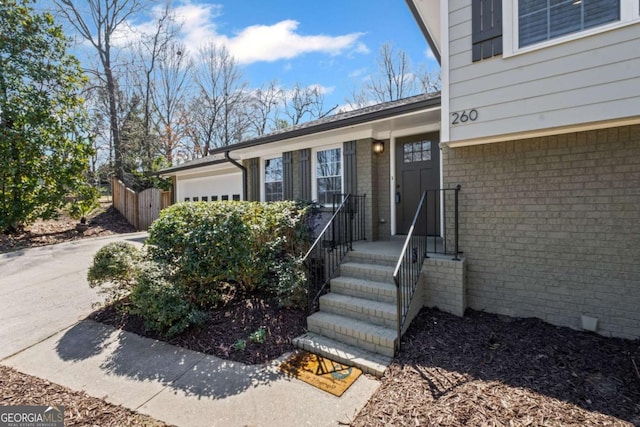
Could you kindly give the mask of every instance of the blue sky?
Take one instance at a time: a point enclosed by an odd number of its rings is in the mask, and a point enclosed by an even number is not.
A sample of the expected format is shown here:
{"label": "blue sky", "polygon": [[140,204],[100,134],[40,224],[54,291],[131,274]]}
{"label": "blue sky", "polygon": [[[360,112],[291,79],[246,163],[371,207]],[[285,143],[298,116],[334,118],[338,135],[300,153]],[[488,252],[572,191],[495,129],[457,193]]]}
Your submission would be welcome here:
{"label": "blue sky", "polygon": [[[286,88],[298,83],[303,86],[318,85],[324,89],[326,109],[337,104],[343,105],[354,88],[376,70],[375,58],[379,47],[387,41],[407,52],[416,70],[421,64],[428,70],[437,70],[437,64],[430,53],[427,44],[404,0],[326,0],[319,2],[280,0],[227,0],[217,1],[179,0],[172,3],[183,23],[182,38],[191,49],[197,49],[199,43],[212,40],[224,44],[237,59],[244,75],[253,88],[276,79]],[[154,9],[146,9],[146,14],[140,14],[132,20],[131,25],[141,30],[150,19]]]}

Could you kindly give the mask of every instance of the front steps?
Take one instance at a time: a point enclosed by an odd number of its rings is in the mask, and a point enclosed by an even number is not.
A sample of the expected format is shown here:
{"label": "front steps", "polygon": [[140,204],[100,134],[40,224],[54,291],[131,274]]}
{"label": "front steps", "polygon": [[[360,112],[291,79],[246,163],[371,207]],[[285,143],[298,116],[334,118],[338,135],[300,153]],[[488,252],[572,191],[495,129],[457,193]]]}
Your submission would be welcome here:
{"label": "front steps", "polygon": [[397,336],[397,320],[396,287],[393,280],[393,266],[398,256],[382,254],[370,254],[352,251],[348,253],[340,268],[339,275],[330,281],[330,292],[320,298],[320,311],[306,318],[308,333],[294,340],[294,345],[305,350],[322,355],[344,364],[357,366],[365,372],[381,376],[393,358]]}

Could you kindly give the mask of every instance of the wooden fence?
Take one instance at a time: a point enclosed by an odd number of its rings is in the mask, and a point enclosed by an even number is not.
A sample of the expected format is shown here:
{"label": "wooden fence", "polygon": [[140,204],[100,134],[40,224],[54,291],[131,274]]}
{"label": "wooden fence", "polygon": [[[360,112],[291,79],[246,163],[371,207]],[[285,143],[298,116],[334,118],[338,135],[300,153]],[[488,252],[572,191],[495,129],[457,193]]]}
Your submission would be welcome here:
{"label": "wooden fence", "polygon": [[167,207],[171,204],[171,191],[165,191],[155,188],[151,188],[138,193],[125,186],[123,182],[113,177],[112,184],[113,205],[127,220],[131,224],[140,230],[147,230],[153,221],[158,217],[161,210]]}

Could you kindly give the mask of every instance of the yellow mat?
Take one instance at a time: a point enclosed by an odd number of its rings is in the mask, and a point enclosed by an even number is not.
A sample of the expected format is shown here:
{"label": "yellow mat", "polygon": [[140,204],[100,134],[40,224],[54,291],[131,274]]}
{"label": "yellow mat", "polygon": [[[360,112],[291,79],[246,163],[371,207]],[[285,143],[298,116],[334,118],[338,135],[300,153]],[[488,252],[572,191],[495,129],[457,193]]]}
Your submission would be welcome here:
{"label": "yellow mat", "polygon": [[360,369],[344,365],[321,356],[304,351],[299,351],[291,356],[280,365],[280,370],[320,389],[339,397],[349,388],[362,373]]}

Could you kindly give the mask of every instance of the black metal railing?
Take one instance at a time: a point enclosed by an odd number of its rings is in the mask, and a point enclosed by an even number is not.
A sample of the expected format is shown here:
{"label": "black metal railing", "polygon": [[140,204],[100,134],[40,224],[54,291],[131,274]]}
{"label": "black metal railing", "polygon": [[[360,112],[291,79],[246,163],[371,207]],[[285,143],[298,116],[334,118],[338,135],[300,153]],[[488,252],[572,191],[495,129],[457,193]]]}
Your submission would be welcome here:
{"label": "black metal railing", "polygon": [[349,250],[353,250],[352,243],[359,240],[365,240],[365,196],[348,195],[340,195],[342,200],[334,205],[333,213],[330,219],[324,227],[302,260],[307,270],[307,285],[308,305],[310,313],[317,311],[320,297],[328,290],[327,286],[330,280],[336,273],[340,264]]}
{"label": "black metal railing", "polygon": [[[458,261],[460,252],[458,244],[459,229],[459,193],[462,186],[458,186],[452,189],[444,189],[428,190],[423,193],[419,202],[411,225],[409,229],[400,255],[395,268],[393,276],[397,289],[397,334],[396,349],[399,349],[402,332],[423,266],[424,260],[429,257],[429,253],[436,253],[453,254],[453,259]],[[453,220],[453,229],[447,227],[447,220],[449,216],[448,207],[454,210],[453,217],[448,219]],[[453,250],[447,246],[448,236],[453,232]],[[445,231],[442,239],[437,238],[441,230]]]}

